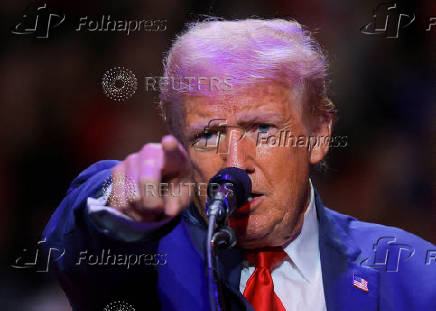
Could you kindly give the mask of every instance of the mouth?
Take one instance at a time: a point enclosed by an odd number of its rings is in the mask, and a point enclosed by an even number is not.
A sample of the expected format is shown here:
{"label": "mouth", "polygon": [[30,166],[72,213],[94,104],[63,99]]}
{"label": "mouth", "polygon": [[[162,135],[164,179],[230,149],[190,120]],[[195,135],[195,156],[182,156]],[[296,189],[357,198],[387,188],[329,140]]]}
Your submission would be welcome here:
{"label": "mouth", "polygon": [[264,194],[255,192],[252,192],[248,197],[246,203],[245,203],[234,212],[233,215],[237,217],[243,217],[249,215],[261,202],[264,198]]}

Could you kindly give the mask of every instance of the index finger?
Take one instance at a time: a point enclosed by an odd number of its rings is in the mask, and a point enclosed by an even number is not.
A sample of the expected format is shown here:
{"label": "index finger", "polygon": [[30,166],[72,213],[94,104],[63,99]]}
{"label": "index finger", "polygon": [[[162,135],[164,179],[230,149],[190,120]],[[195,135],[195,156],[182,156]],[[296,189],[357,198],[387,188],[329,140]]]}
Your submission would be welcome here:
{"label": "index finger", "polygon": [[173,135],[167,135],[162,138],[162,147],[164,154],[163,164],[162,169],[162,175],[167,178],[172,177],[186,177],[190,174],[191,168],[191,161],[189,156],[187,152],[181,144],[177,140]]}

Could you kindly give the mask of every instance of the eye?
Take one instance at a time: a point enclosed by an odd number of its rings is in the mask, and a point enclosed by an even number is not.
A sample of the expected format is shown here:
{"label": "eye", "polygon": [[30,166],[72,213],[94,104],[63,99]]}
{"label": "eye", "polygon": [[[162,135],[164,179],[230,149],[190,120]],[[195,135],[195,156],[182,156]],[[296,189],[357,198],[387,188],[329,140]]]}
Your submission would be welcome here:
{"label": "eye", "polygon": [[204,132],[197,134],[192,143],[192,147],[196,150],[200,151],[204,151],[213,149],[217,148],[217,144],[219,143],[220,136],[221,136],[219,131],[207,131],[205,130]]}
{"label": "eye", "polygon": [[214,133],[207,132],[209,133],[204,133],[200,134],[198,138],[208,140],[212,138],[214,134]]}
{"label": "eye", "polygon": [[244,136],[249,138],[254,141],[258,141],[259,137],[270,136],[276,134],[278,128],[274,125],[269,123],[252,123],[252,124],[248,126]]}
{"label": "eye", "polygon": [[269,132],[272,128],[272,125],[270,124],[260,124],[256,126],[258,127],[257,128],[259,132],[265,133]]}
{"label": "eye", "polygon": [[257,123],[252,125],[250,130],[249,131],[256,135],[259,133],[266,133],[271,135],[272,134],[275,132],[276,128],[277,127],[272,124],[266,123]]}

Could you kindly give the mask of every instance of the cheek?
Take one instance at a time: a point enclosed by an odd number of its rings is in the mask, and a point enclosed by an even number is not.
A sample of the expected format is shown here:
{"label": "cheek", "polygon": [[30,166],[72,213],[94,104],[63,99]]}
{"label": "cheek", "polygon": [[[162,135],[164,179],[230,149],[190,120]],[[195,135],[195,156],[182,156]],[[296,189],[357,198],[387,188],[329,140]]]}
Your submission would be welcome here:
{"label": "cheek", "polygon": [[261,146],[256,149],[256,160],[267,182],[273,183],[271,186],[277,187],[281,184],[285,184],[295,179],[296,176],[301,176],[301,173],[305,173],[308,162],[309,154],[306,147],[282,146],[277,146],[273,147],[267,146]]}
{"label": "cheek", "polygon": [[289,213],[293,214],[297,207],[300,199],[304,195],[306,182],[309,176],[308,153],[306,148],[302,147],[277,147],[267,150],[263,150],[258,157],[258,162],[262,172],[263,182],[270,189],[270,195],[268,198],[268,204],[265,205],[263,213],[270,215],[272,221],[276,221],[278,217],[288,217]]}

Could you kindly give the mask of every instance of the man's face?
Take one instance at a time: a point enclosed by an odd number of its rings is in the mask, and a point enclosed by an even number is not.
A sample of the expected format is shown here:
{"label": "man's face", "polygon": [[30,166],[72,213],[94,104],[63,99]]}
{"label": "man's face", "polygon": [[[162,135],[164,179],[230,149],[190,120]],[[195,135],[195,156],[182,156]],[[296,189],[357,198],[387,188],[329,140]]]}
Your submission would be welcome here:
{"label": "man's face", "polygon": [[[183,132],[184,141],[193,163],[194,171],[194,182],[205,183],[221,169],[228,167],[237,167],[246,171],[252,182],[252,200],[234,213],[229,220],[230,225],[236,232],[239,245],[245,248],[254,248],[270,246],[281,246],[299,233],[307,202],[308,192],[309,165],[314,160],[310,150],[304,146],[299,147],[291,143],[279,146],[266,143],[265,139],[271,135],[277,135],[277,141],[281,130],[284,136],[311,136],[308,116],[303,108],[304,100],[303,92],[290,90],[276,83],[255,84],[250,88],[241,89],[231,95],[188,97],[184,100],[183,108],[185,125]],[[205,217],[205,196],[200,196],[195,203]],[[209,127],[208,133],[204,132],[204,127]],[[213,147],[205,148],[206,142]]]}

